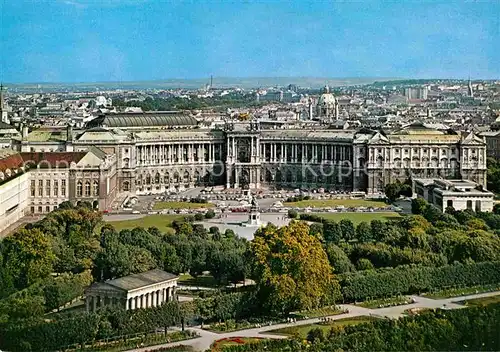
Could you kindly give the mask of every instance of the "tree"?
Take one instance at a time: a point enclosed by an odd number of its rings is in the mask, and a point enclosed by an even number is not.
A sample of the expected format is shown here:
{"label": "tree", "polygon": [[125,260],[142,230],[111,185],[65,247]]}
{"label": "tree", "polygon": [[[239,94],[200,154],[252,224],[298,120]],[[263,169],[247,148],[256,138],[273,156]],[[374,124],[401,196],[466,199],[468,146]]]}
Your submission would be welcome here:
{"label": "tree", "polygon": [[323,223],[323,236],[326,243],[339,243],[342,238],[342,233],[339,224],[334,221],[328,220]]}
{"label": "tree", "polygon": [[493,209],[493,213],[497,215],[500,215],[500,203],[498,203],[494,205]]}
{"label": "tree", "polygon": [[422,198],[413,198],[411,202],[411,209],[412,213],[418,215],[418,214],[422,214],[426,211],[424,210],[430,205]]}
{"label": "tree", "polygon": [[355,271],[355,268],[346,254],[341,248],[334,244],[332,242],[326,246],[326,250],[330,264],[334,268],[334,272],[340,274],[347,272]]}
{"label": "tree", "polygon": [[357,269],[362,271],[363,270],[370,270],[374,269],[374,267],[370,260],[365,258],[360,258],[356,264]]}
{"label": "tree", "polygon": [[288,212],[288,216],[290,219],[294,219],[298,218],[299,215],[297,210],[293,209],[289,209]]}
{"label": "tree", "polygon": [[371,228],[370,224],[366,222],[360,222],[357,227],[356,230],[356,237],[358,241],[364,243],[373,240]]}
{"label": "tree", "polygon": [[310,225],[310,234],[316,237],[321,241],[323,241],[323,225],[324,224],[315,222]]}
{"label": "tree", "polygon": [[330,267],[327,256],[319,240],[315,237],[309,234],[309,226],[303,222],[292,222],[290,225],[278,228],[271,224],[258,230],[255,234],[251,247],[254,263],[254,274],[260,296],[266,307],[273,312],[278,313],[290,312],[295,309],[310,309],[329,301],[334,295],[332,291],[338,291],[339,287]]}
{"label": "tree", "polygon": [[31,229],[22,229],[18,231],[13,235],[4,239],[2,243],[2,252],[4,265],[14,279],[15,285],[19,290],[30,285],[42,278],[47,277],[52,270],[53,264],[55,258],[51,248],[49,238],[42,232],[38,229],[35,228]]}
{"label": "tree", "polygon": [[372,220],[371,223],[371,229],[372,237],[377,241],[381,241],[385,238],[387,229],[387,226],[380,220]]}
{"label": "tree", "polygon": [[322,329],[318,328],[312,328],[307,334],[307,341],[314,343],[323,342],[325,339],[325,337]]}
{"label": "tree", "polygon": [[355,237],[355,228],[352,221],[348,219],[342,219],[339,223],[340,229],[342,233],[342,236],[345,241],[349,241],[354,239]]}
{"label": "tree", "polygon": [[215,213],[213,209],[210,209],[206,211],[205,216],[206,219],[211,219],[215,217]]}
{"label": "tree", "polygon": [[391,183],[386,185],[384,191],[386,196],[390,203],[394,202],[399,198],[401,189],[401,185],[398,183]]}

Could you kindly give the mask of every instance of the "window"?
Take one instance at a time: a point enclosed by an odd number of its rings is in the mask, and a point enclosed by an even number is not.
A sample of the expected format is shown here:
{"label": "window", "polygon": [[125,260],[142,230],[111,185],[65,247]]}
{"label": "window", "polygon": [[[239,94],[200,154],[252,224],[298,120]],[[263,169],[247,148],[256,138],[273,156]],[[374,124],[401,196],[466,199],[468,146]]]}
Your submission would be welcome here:
{"label": "window", "polygon": [[49,213],[50,211],[50,206],[46,206],[46,212]]}
{"label": "window", "polygon": [[38,196],[42,197],[43,195],[43,180],[39,180],[38,187]]}
{"label": "window", "polygon": [[33,206],[31,206],[30,209],[31,214],[34,214],[35,212],[35,207]]}
{"label": "window", "polygon": [[77,197],[82,197],[82,193],[83,185],[81,181],[78,181],[77,186]]}
{"label": "window", "polygon": [[38,206],[38,213],[42,213],[42,206]]}
{"label": "window", "polygon": [[86,181],[85,184],[85,195],[86,197],[90,197],[91,193],[91,188],[90,181]]}
{"label": "window", "polygon": [[98,181],[93,181],[93,194],[94,196],[98,196],[99,194],[99,185]]}
{"label": "window", "polygon": [[125,181],[123,184],[123,191],[130,191],[130,185],[128,181]]}
{"label": "window", "polygon": [[58,194],[58,180],[54,180],[54,196],[56,196],[57,198]]}
{"label": "window", "polygon": [[64,197],[66,196],[66,180],[61,180],[61,196]]}
{"label": "window", "polygon": [[35,180],[31,180],[31,186],[30,190],[31,192],[31,196],[34,197],[36,193],[36,184]]}
{"label": "window", "polygon": [[46,196],[50,197],[51,195],[51,180],[46,180]]}

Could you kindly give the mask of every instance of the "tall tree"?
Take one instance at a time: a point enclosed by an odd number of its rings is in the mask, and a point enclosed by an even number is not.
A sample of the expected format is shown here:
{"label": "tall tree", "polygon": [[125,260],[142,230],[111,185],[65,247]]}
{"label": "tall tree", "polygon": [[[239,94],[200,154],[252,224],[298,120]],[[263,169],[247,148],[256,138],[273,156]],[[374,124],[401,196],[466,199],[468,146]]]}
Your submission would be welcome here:
{"label": "tall tree", "polygon": [[15,281],[16,288],[23,288],[29,286],[39,279],[47,276],[52,271],[53,263],[55,258],[52,251],[49,238],[39,229],[33,228],[31,229],[22,229],[18,231],[13,235],[3,240],[3,247],[2,251],[4,262]]}
{"label": "tall tree", "polygon": [[274,225],[269,225],[258,230],[255,234],[251,248],[254,260],[254,273],[260,295],[268,309],[276,313],[285,313],[297,309],[304,309],[316,307],[327,302],[334,296],[333,292],[339,289],[338,282],[334,276],[326,254],[319,240],[309,233],[309,226],[303,222],[293,222],[289,225],[277,229]]}

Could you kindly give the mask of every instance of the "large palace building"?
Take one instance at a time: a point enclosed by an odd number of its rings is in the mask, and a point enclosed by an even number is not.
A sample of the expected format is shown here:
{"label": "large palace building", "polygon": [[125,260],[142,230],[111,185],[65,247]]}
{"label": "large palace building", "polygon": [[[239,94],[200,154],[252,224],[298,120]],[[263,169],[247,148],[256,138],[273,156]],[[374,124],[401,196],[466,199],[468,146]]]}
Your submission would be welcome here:
{"label": "large palace building", "polygon": [[105,114],[89,122],[85,129],[75,130],[70,126],[66,128],[41,128],[28,133],[27,127],[21,128],[21,135],[12,139],[11,152],[0,161],[0,216],[16,220],[26,213],[47,213],[63,201],[88,201],[98,209],[109,209],[111,203],[119,196],[152,194],[198,186],[223,186],[227,188],[288,188],[340,190],[373,193],[383,192],[384,186],[397,180],[404,181],[413,178],[467,179],[484,186],[486,182],[486,146],[484,140],[471,133],[434,130],[421,123],[412,124],[400,130],[388,132],[368,130],[341,130],[330,128],[328,124],[311,121],[269,121],[259,120],[214,122],[209,125],[193,116],[177,112],[156,112],[152,113],[123,113]]}
{"label": "large palace building", "polygon": [[22,152],[87,152],[94,146],[108,155],[116,155],[116,163],[118,192],[128,192],[136,194],[161,193],[166,190],[205,185],[223,185],[229,188],[258,188],[271,186],[286,188],[322,188],[349,191],[382,192],[385,184],[414,177],[466,178],[485,186],[486,168],[486,148],[484,140],[471,133],[463,134],[453,131],[436,131],[420,123],[389,133],[367,130],[337,130],[306,123],[281,123],[261,121],[231,121],[207,128],[202,128],[194,117],[174,112],[161,113],[133,113],[104,115],[90,122],[88,128],[78,132],[69,127],[65,130],[40,129],[28,134],[24,131],[17,147]]}

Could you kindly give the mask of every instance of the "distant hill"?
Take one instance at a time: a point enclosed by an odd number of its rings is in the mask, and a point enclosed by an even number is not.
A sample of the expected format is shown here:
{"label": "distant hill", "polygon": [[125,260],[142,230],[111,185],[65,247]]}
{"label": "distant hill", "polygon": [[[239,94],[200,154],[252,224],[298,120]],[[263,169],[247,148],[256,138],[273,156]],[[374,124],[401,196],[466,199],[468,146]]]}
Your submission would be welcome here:
{"label": "distant hill", "polygon": [[[329,78],[307,77],[263,77],[241,78],[213,77],[213,84],[214,88],[242,88],[246,89],[257,88],[265,88],[279,86],[285,87],[291,84],[304,88],[318,88],[328,85],[332,87],[372,84],[376,81],[396,80],[398,78]],[[144,81],[116,82],[98,82],[76,83],[39,83],[7,84],[6,86],[13,90],[60,90],[71,89],[88,90],[125,89],[173,89],[177,88],[194,89],[201,88],[210,83],[210,78],[205,78],[201,79],[175,79]]]}

